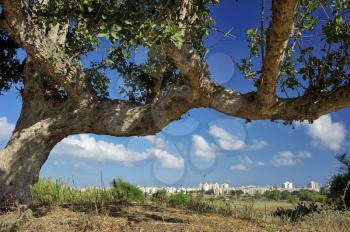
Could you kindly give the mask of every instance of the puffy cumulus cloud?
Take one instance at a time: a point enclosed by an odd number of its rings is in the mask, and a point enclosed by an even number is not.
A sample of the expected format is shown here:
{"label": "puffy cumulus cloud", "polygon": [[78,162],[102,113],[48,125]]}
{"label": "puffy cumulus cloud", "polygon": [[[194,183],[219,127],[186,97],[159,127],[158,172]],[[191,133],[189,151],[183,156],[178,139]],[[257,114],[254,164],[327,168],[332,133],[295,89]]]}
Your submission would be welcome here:
{"label": "puffy cumulus cloud", "polygon": [[193,135],[192,134],[193,147],[193,151],[195,156],[206,159],[215,159],[216,155],[218,150],[215,144],[207,142],[203,137],[197,134]]}
{"label": "puffy cumulus cloud", "polygon": [[239,159],[240,163],[235,165],[233,165],[231,166],[231,170],[238,171],[247,171],[254,167],[261,167],[265,166],[264,162],[260,161],[254,161],[250,158],[247,156],[240,156]]}
{"label": "puffy cumulus cloud", "polygon": [[[77,136],[72,136],[65,139],[56,146],[52,152],[55,158],[76,158],[80,160],[103,163],[112,162],[116,162],[128,166],[132,166],[146,160],[158,160],[163,168],[167,168],[180,169],[184,167],[184,162],[183,158],[179,158],[160,148],[161,146],[157,146],[150,148],[143,152],[137,152],[129,150],[122,144],[117,144],[106,142],[101,140],[97,140],[93,137],[89,135],[75,135]],[[159,141],[154,143],[159,145],[161,142]],[[145,139],[149,141],[150,137]]]}
{"label": "puffy cumulus cloud", "polygon": [[311,144],[314,146],[321,146],[329,149],[335,151],[339,151],[346,137],[346,131],[345,126],[341,123],[337,122],[333,122],[333,121],[330,115],[324,115],[315,121],[311,124],[304,122],[301,124],[307,128],[307,133],[311,138]]}
{"label": "puffy cumulus cloud", "polygon": [[301,159],[310,158],[312,157],[312,154],[310,152],[306,151],[302,151],[295,154],[293,152],[289,151],[281,151],[283,152],[279,152],[279,154],[273,157],[273,160],[274,166],[279,167],[288,166],[292,166],[296,165],[301,162]]}
{"label": "puffy cumulus cloud", "polygon": [[15,127],[15,125],[8,122],[7,118],[5,117],[0,117],[0,140],[8,140],[10,137]]}
{"label": "puffy cumulus cloud", "polygon": [[247,146],[245,142],[241,139],[229,133],[229,132],[222,128],[215,125],[211,125],[209,129],[209,135],[210,135],[215,138],[221,149],[229,151],[233,151],[242,150],[246,148]]}

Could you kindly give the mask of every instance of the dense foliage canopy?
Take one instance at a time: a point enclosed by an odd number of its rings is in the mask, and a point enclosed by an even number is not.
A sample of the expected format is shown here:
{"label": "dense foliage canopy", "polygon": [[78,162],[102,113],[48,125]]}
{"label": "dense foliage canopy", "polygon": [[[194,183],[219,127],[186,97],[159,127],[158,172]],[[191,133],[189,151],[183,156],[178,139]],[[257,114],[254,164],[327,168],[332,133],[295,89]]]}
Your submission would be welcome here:
{"label": "dense foliage canopy", "polygon": [[[149,0],[114,0],[110,1],[102,0],[83,0],[79,1],[65,0],[50,0],[50,1],[29,1],[33,18],[36,24],[43,28],[59,26],[66,27],[67,33],[65,42],[51,47],[44,52],[47,59],[68,59],[84,72],[98,95],[105,98],[109,97],[108,88],[111,80],[106,76],[106,70],[116,70],[124,80],[124,86],[120,86],[121,92],[131,99],[140,102],[147,102],[152,96],[156,79],[163,79],[165,84],[183,81],[183,74],[166,53],[164,48],[173,45],[179,49],[183,48],[194,49],[203,59],[208,51],[203,39],[211,33],[218,33],[220,25],[216,25],[210,14],[210,9],[220,2],[213,0],[202,0],[190,1],[168,0],[155,1]],[[288,43],[278,79],[282,91],[289,97],[288,90],[296,90],[299,95],[308,94],[318,96],[336,89],[349,83],[349,67],[350,63],[349,52],[350,43],[349,0],[313,0],[300,2],[293,30]],[[267,34],[268,28],[264,25],[273,18],[265,16],[264,11],[260,28],[252,28],[247,31],[247,38],[250,55],[241,59],[237,65],[245,77],[252,80],[255,85],[259,86],[260,77],[263,71],[263,67],[267,46]],[[16,83],[21,80],[22,67],[15,55],[16,48],[15,44],[2,29],[0,33],[1,43],[0,53],[1,57],[1,74],[0,89],[5,90],[9,89],[12,82]],[[81,63],[80,57],[102,47],[105,51],[105,57],[100,61],[84,67]],[[148,58],[144,64],[138,65],[130,60],[132,52],[139,47],[148,48]],[[311,37],[318,38],[316,44],[303,43]],[[36,4],[42,2],[46,4]]]}
{"label": "dense foliage canopy", "polygon": [[0,95],[5,91],[10,89],[13,83],[17,83],[22,80],[23,68],[23,64],[16,56],[16,50],[18,47],[12,39],[8,37],[6,33],[0,28]]}

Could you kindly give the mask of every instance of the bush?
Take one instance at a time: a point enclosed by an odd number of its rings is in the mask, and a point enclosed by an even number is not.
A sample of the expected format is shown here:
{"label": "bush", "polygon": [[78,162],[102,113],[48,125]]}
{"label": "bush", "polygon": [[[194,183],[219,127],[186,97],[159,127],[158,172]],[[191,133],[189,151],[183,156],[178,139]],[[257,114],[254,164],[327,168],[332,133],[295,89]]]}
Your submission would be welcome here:
{"label": "bush", "polygon": [[307,205],[304,203],[298,203],[296,207],[293,209],[286,209],[279,207],[277,209],[273,214],[273,216],[278,217],[279,217],[284,220],[289,219],[289,220],[294,222],[312,213],[319,213],[320,211],[317,204],[313,203]]}
{"label": "bush", "polygon": [[183,207],[187,204],[189,200],[189,196],[187,194],[183,193],[175,193],[177,194],[172,194],[169,198],[169,204],[174,207]]}
{"label": "bush", "polygon": [[244,194],[245,193],[241,190],[231,190],[229,194],[234,197],[235,197],[239,198],[240,196]]}
{"label": "bush", "polygon": [[337,175],[333,176],[331,182],[329,198],[331,199],[336,203],[342,208],[350,208],[350,159],[347,154],[343,154],[338,156],[337,155],[337,159],[341,164],[342,165],[340,169],[341,172]]}
{"label": "bush", "polygon": [[186,206],[187,209],[190,210],[202,213],[211,213],[215,211],[215,207],[213,205],[211,201],[207,200],[202,197],[191,197]]}
{"label": "bush", "polygon": [[152,195],[152,201],[156,202],[157,203],[163,204],[167,202],[168,201],[168,197],[167,193],[165,189],[160,189],[162,190],[157,190],[157,192]]}
{"label": "bush", "polygon": [[[281,200],[282,198],[282,192],[277,190],[268,190],[270,191],[266,191],[263,195],[266,199],[273,200]],[[284,195],[286,195],[289,193],[285,192]]]}
{"label": "bush", "polygon": [[122,203],[138,202],[142,202],[144,199],[144,195],[142,191],[139,188],[132,184],[125,181],[120,178],[116,179],[114,179],[111,184],[112,186],[112,193],[115,199],[116,200]]}
{"label": "bush", "polygon": [[205,194],[208,195],[214,195],[214,190],[212,189],[205,191]]}

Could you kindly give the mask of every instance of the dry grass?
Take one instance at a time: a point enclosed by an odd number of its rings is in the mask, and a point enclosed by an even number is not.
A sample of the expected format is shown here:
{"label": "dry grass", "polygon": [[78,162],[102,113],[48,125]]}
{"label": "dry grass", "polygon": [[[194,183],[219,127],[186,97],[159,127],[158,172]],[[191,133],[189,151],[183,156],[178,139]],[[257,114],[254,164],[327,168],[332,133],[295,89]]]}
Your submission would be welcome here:
{"label": "dry grass", "polygon": [[149,206],[132,206],[120,208],[109,207],[97,213],[94,209],[85,209],[85,213],[80,207],[76,207],[65,208],[57,206],[53,208],[42,207],[34,210],[34,217],[27,223],[20,227],[19,231],[33,232],[42,231],[52,232],[61,231],[115,231],[263,231],[261,226],[252,224],[248,221],[238,220],[232,218],[215,215],[200,215],[191,213],[177,209],[172,209]]}
{"label": "dry grass", "polygon": [[[51,232],[90,231],[95,232],[114,231],[184,231],[241,231],[258,232],[297,231],[304,232],[308,231],[331,232],[335,231],[340,232],[350,231],[350,214],[337,212],[324,212],[309,216],[302,221],[297,223],[293,223],[283,222],[277,219],[273,222],[265,222],[262,220],[246,220],[236,219],[231,216],[222,216],[215,214],[199,214],[186,210],[146,205],[118,206],[112,204],[105,206],[84,205],[38,206],[32,209],[33,213],[33,217],[28,221],[20,225],[18,231],[23,232]],[[8,217],[8,212],[5,217]]]}

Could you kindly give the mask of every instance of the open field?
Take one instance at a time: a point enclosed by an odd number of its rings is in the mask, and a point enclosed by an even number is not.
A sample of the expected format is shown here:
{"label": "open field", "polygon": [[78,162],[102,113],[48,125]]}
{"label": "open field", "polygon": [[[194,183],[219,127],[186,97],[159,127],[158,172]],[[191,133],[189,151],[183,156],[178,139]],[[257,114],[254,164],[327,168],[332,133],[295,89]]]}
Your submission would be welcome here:
{"label": "open field", "polygon": [[[255,231],[259,232],[296,231],[349,231],[350,227],[350,219],[349,214],[342,218],[337,215],[322,216],[318,221],[314,219],[297,223],[282,222],[276,219],[270,222],[264,222],[264,220],[247,220],[237,219],[234,217],[222,216],[215,214],[200,214],[186,210],[163,207],[157,207],[150,205],[135,205],[123,206],[109,205],[102,208],[95,208],[91,205],[65,205],[61,206],[39,206],[32,208],[33,216],[13,231],[30,232],[83,231],[169,231]],[[16,212],[0,216],[0,220],[5,217],[16,217]],[[343,223],[336,222],[336,217],[343,221]]]}
{"label": "open field", "polygon": [[283,231],[320,231],[335,232],[350,231],[350,212],[336,210],[331,207],[321,208],[322,203],[310,203],[302,204],[288,200],[271,200],[262,198],[258,199],[252,196],[244,196],[240,198],[227,196],[209,196],[198,194],[193,195],[184,193],[169,194],[164,191],[159,191],[151,195],[146,195],[133,185],[120,179],[115,180],[108,189],[95,188],[83,190],[67,186],[62,182],[48,179],[39,181],[32,190],[34,204],[29,209],[15,204],[8,204],[0,207],[0,231],[20,231],[24,232],[59,231],[144,231],[260,231],[272,232]]}

